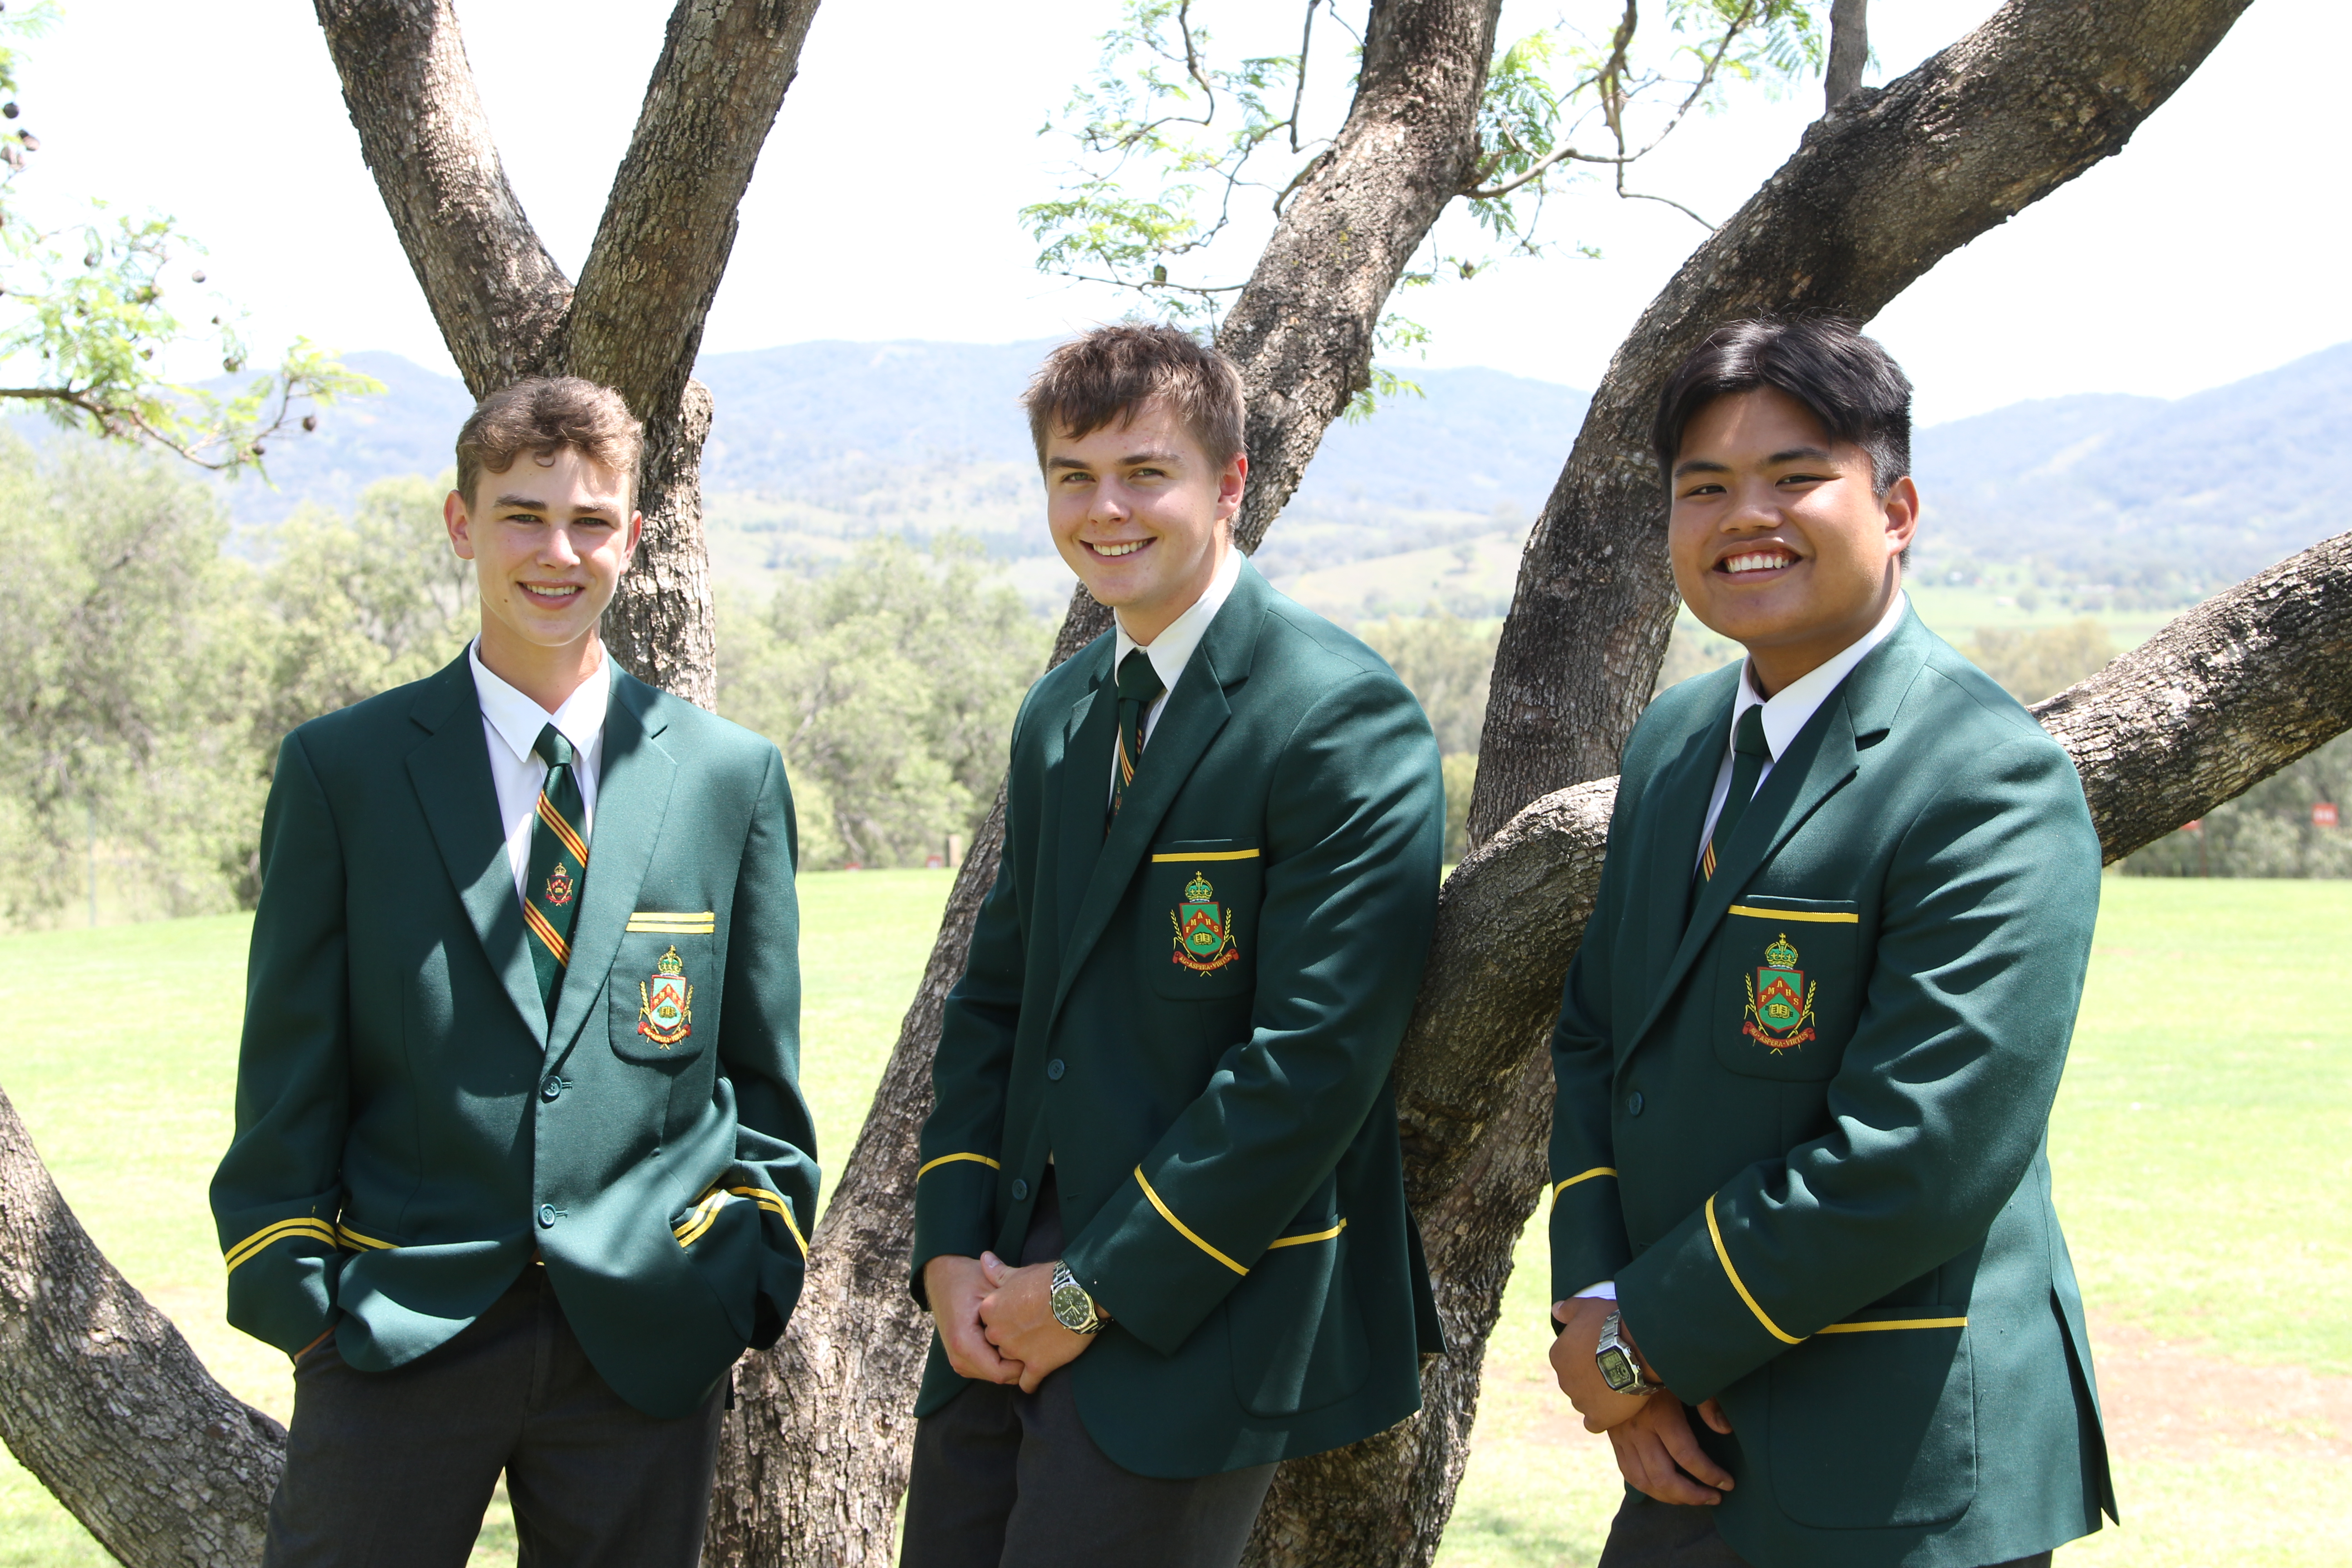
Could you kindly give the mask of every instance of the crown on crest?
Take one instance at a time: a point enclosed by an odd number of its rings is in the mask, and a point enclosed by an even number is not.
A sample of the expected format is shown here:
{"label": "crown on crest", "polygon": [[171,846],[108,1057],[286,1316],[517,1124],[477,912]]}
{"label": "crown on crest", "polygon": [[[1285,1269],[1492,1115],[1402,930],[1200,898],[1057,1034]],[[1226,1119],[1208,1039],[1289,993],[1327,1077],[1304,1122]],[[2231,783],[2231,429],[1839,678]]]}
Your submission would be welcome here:
{"label": "crown on crest", "polygon": [[1192,902],[1206,902],[1213,897],[1213,886],[1197,870],[1184,889],[1186,900]]}
{"label": "crown on crest", "polygon": [[656,968],[659,973],[668,976],[682,976],[682,962],[674,944],[667,951],[656,963]]}
{"label": "crown on crest", "polygon": [[1783,933],[1766,949],[1765,957],[1769,966],[1778,969],[1793,969],[1799,962],[1800,954]]}

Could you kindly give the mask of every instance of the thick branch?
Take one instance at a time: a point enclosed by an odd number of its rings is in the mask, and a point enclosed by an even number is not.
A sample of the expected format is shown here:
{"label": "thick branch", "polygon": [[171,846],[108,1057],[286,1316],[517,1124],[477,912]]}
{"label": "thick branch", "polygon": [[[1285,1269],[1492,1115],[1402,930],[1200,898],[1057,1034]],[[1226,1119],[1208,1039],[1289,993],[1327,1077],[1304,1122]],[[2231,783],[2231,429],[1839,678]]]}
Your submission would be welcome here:
{"label": "thick branch", "polygon": [[451,0],[313,0],[366,160],[444,339],[476,396],[541,369],[564,320],[572,288],[529,224],[507,180],[469,68]]}
{"label": "thick branch", "polygon": [[219,1387],[173,1325],[115,1270],[91,1241],[60,1195],[5,1093],[0,1093],[0,1435],[19,1462],[55,1494],[116,1559],[131,1568],[247,1568],[260,1560],[268,1504],[283,1466],[285,1429]]}
{"label": "thick branch", "polygon": [[673,12],[628,153],[622,163],[573,300],[566,369],[619,389],[648,418],[676,406],[698,350],[707,311],[727,265],[737,228],[736,212],[797,66],[817,0],[683,0]]}
{"label": "thick branch", "polygon": [[1825,112],[1834,110],[1859,87],[1867,61],[1869,50],[1867,37],[1867,0],[1833,0],[1830,15],[1831,40],[1824,80]]}
{"label": "thick branch", "polygon": [[2116,151],[2217,44],[2248,0],[2155,0],[2122,6],[2094,0],[2013,0],[1976,31],[1883,89],[1863,89],[1808,131],[1798,153],[1675,276],[1618,352],[1528,549],[1497,657],[1471,825],[1474,840],[1489,835],[1526,803],[1570,783],[1607,775],[1650,690],[1674,616],[1675,595],[1664,552],[1663,488],[1646,445],[1654,396],[1667,372],[1714,326],[1742,316],[1803,310],[1867,320],[1940,258]]}

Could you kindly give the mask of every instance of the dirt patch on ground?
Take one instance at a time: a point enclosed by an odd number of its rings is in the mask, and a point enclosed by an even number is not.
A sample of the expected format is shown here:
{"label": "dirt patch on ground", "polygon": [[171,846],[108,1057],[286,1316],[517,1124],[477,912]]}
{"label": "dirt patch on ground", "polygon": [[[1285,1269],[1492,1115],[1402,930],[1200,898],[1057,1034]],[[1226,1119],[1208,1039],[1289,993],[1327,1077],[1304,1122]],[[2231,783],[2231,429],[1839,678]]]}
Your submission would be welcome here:
{"label": "dirt patch on ground", "polygon": [[2195,1458],[2219,1448],[2267,1451],[2335,1461],[2352,1459],[2352,1377],[2316,1374],[2300,1367],[2253,1367],[2220,1355],[2210,1340],[2168,1340],[2127,1325],[2095,1316],[2092,1323],[2094,1352],[2108,1440],[2118,1455],[2134,1458]]}

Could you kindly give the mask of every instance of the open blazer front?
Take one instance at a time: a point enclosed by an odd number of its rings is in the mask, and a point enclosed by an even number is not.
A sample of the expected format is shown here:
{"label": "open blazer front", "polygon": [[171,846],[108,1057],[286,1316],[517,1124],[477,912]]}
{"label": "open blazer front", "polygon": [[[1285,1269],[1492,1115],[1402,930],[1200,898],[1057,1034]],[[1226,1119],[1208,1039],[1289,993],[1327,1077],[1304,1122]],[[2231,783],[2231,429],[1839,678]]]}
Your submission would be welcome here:
{"label": "open blazer front", "polygon": [[[333,1325],[342,1357],[366,1372],[398,1366],[440,1345],[486,1310],[538,1253],[583,1349],[617,1394],[657,1417],[691,1412],[748,1343],[772,1343],[799,1295],[818,1181],[811,1121],[796,1084],[799,994],[793,814],[781,757],[771,742],[610,668],[613,682],[581,905],[551,1024],[534,978],[470,669],[463,655],[438,674],[302,725],[283,742],[265,817],[233,1143],[211,1188],[235,1325],[291,1352]],[[688,986],[687,1032],[644,1030],[647,994],[667,975]]]}
{"label": "open blazer front", "polygon": [[[1404,1205],[1390,1068],[1416,993],[1435,916],[1444,816],[1437,748],[1419,705],[1377,654],[1273,590],[1247,563],[1168,699],[1115,824],[1104,833],[1118,707],[1108,632],[1037,683],[1015,721],[1002,868],[977,918],[967,973],[950,997],[934,1075],[937,1104],[922,1132],[913,1274],[937,1255],[1017,1257],[1052,1154],[1073,1273],[1116,1321],[1069,1370],[1088,1434],[1122,1468],[1151,1477],[1201,1476],[1341,1446],[1392,1425],[1418,1407],[1418,1352],[1439,1347],[1433,1303]],[[934,1338],[918,1413],[936,1411],[964,1387]]]}
{"label": "open blazer front", "polygon": [[1659,1375],[1687,1402],[1719,1396],[1735,1433],[1698,1436],[1738,1480],[1716,1515],[1725,1541],[1757,1568],[1974,1567],[2035,1553],[2092,1531],[2113,1500],[2079,1293],[2052,1201],[2045,1134],[2081,993],[2098,899],[2101,851],[2071,760],[2012,699],[1907,614],[1800,731],[1719,851],[1716,876],[1693,887],[1703,822],[1725,751],[1740,665],[1682,684],[1657,699],[1628,741],[1598,903],[1570,974],[1552,1047],[1559,1089],[1551,1147],[1553,1298],[1613,1278],[1628,1327]]}

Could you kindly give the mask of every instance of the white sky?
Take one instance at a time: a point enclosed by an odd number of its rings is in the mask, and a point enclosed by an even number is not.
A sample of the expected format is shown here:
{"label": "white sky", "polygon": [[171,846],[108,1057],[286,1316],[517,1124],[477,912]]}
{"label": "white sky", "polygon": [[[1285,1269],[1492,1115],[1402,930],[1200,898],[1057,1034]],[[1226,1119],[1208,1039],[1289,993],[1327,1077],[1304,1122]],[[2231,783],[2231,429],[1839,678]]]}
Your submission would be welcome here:
{"label": "white sky", "polygon": [[[1942,264],[1883,314],[1875,329],[1912,373],[1927,423],[2032,397],[2093,390],[2179,395],[2238,378],[2352,337],[2352,303],[2343,287],[2342,132],[2324,40],[2340,31],[2339,0],[2258,0],[2230,38],[2126,151]],[[827,338],[1000,342],[1056,334],[1120,312],[1118,300],[1039,275],[1015,209],[1053,192],[1067,144],[1035,133],[1088,63],[1116,0],[826,0],[745,205],[740,235],[704,342],[713,352]],[[449,363],[365,169],[308,0],[63,0],[62,25],[27,48],[19,99],[44,146],[18,193],[43,202],[86,194],[173,214],[210,246],[210,279],[251,310],[254,342],[266,354],[298,331],[337,350],[389,349],[439,369]],[[630,132],[669,7],[663,0],[458,0],[467,45],[514,187],[558,260],[576,274]],[[1480,364],[1590,388],[1637,314],[1701,236],[1696,225],[1662,206],[1591,197],[1555,206],[1549,237],[1598,244],[1602,260],[1559,254],[1412,295],[1405,308],[1435,331],[1429,364]],[[1753,103],[1685,131],[1643,178],[1719,220],[1784,159],[1820,101],[1811,88],[1784,104]],[[1881,79],[1899,73],[1991,13],[1992,0],[1880,0],[1871,10]],[[1595,0],[1511,0],[1507,34],[1594,11]]]}

